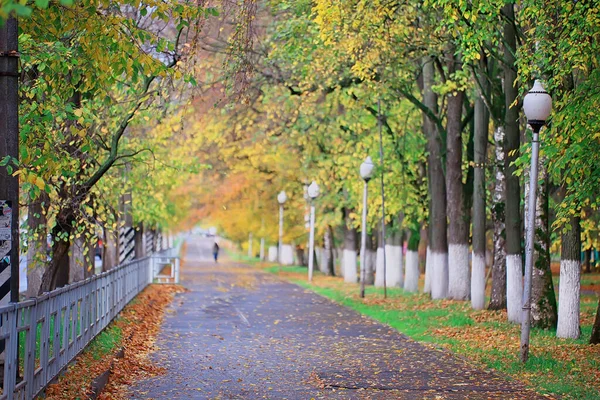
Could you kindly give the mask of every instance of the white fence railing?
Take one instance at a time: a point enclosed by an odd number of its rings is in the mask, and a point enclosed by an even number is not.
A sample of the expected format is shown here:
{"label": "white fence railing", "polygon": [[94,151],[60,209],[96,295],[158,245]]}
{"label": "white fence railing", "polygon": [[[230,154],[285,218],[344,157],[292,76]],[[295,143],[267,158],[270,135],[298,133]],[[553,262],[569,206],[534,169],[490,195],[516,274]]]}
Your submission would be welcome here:
{"label": "white fence railing", "polygon": [[60,373],[91,340],[103,330],[134,297],[157,278],[155,258],[172,260],[171,270],[178,273],[179,259],[173,254],[164,253],[132,261],[86,280],[69,285],[36,298],[0,307],[0,341],[4,341],[5,349],[3,387],[0,400],[22,399],[27,400],[34,398]]}

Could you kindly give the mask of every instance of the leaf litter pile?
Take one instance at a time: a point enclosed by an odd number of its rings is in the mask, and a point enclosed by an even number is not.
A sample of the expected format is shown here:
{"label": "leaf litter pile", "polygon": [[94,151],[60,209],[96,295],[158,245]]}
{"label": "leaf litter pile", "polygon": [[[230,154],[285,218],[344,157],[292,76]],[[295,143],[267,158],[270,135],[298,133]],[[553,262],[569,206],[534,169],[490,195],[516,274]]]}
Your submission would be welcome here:
{"label": "leaf litter pile", "polygon": [[175,294],[185,291],[183,287],[176,285],[150,285],[131,302],[120,314],[76,359],[59,378],[57,383],[50,385],[46,391],[46,399],[85,399],[93,397],[92,382],[103,374],[108,377],[108,381],[97,397],[99,399],[125,399],[127,386],[133,381],[159,375],[165,372],[150,360],[149,355],[153,350],[156,337],[163,319],[165,309],[171,302]]}

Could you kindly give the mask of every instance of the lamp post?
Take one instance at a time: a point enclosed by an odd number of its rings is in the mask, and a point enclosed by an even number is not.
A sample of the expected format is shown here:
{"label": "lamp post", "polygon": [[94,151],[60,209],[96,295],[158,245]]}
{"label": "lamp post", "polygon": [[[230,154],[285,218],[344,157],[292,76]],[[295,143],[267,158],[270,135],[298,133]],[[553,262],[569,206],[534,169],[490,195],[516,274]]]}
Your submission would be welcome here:
{"label": "lamp post", "polygon": [[365,289],[366,245],[367,215],[368,184],[368,183],[372,176],[374,165],[369,155],[360,166],[360,175],[364,182],[363,197],[362,224],[361,232],[360,269],[360,295],[363,299],[365,294]]}
{"label": "lamp post", "polygon": [[535,232],[535,225],[536,195],[538,179],[539,137],[540,129],[544,126],[552,108],[552,100],[550,96],[546,91],[539,80],[536,80],[532,88],[525,97],[523,101],[523,107],[527,120],[533,131],[531,161],[529,180],[529,192],[526,239],[525,279],[524,284],[521,329],[521,337],[520,358],[522,362],[526,362],[529,354],[529,349],[531,302],[533,263]]}
{"label": "lamp post", "polygon": [[310,217],[309,248],[308,273],[308,278],[309,282],[312,281],[313,272],[314,256],[314,236],[315,214],[315,207],[313,201],[318,197],[320,190],[319,186],[314,180],[310,185],[307,190],[310,201]]}
{"label": "lamp post", "polygon": [[282,259],[283,237],[283,222],[284,204],[287,199],[286,192],[282,191],[278,194],[277,199],[279,203],[279,237],[278,256],[278,260],[281,265]]}

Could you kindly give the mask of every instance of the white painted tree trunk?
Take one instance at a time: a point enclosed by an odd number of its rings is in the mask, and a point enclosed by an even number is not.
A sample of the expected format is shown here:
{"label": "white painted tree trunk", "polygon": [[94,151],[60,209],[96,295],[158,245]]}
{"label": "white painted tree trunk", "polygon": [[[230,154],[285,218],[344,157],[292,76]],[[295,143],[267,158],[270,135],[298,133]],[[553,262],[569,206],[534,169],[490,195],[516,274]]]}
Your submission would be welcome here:
{"label": "white painted tree trunk", "polygon": [[448,253],[438,253],[431,250],[432,262],[431,285],[431,294],[433,299],[442,299],[448,297]]}
{"label": "white painted tree trunk", "polygon": [[406,255],[405,270],[406,271],[404,283],[404,290],[411,292],[418,292],[419,270],[419,265],[418,252],[414,251],[408,250]]}
{"label": "white painted tree trunk", "polygon": [[423,292],[426,293],[431,294],[431,278],[433,266],[432,267],[433,258],[430,247],[428,246],[427,245],[426,254],[426,261],[425,270],[424,287]]}
{"label": "white painted tree trunk", "polygon": [[401,246],[393,245],[386,245],[385,248],[387,264],[386,273],[386,281],[387,287],[395,287],[400,288],[403,286],[404,274],[404,270],[402,248]]}
{"label": "white painted tree trunk", "polygon": [[268,249],[268,261],[271,262],[277,262],[277,254],[278,250],[277,246],[270,246]]}
{"label": "white painted tree trunk", "polygon": [[342,268],[341,268],[345,283],[357,283],[357,252],[353,250],[343,249],[342,258]]}
{"label": "white painted tree trunk", "polygon": [[294,263],[294,249],[292,245],[287,244],[283,244],[282,247],[282,252],[281,263],[284,265],[293,265]]}
{"label": "white painted tree trunk", "polygon": [[318,266],[320,271],[325,274],[327,271],[326,259],[325,254],[325,249],[321,247],[318,247],[314,250],[316,250],[316,257],[318,262]]}
{"label": "white painted tree trunk", "polygon": [[522,275],[522,260],[520,255],[514,255],[508,254],[506,258],[507,288],[507,307],[508,321],[516,323],[521,323],[522,309],[523,278]]}
{"label": "white painted tree trunk", "polygon": [[561,260],[560,271],[559,292],[558,315],[558,322],[556,336],[560,338],[569,338],[576,339],[580,337],[580,262],[577,260]]}
{"label": "white painted tree trunk", "polygon": [[476,254],[473,251],[472,258],[471,292],[471,299],[472,307],[477,310],[485,309],[485,282],[486,278],[485,274],[486,260],[485,255],[480,254]]}
{"label": "white painted tree trunk", "polygon": [[468,300],[470,293],[470,279],[469,256],[469,249],[467,245],[459,244],[450,244],[448,248],[448,270],[449,274],[448,287],[448,297],[457,300]]}
{"label": "white painted tree trunk", "polygon": [[[376,257],[375,286],[378,287],[384,287],[384,249],[381,247],[377,247]],[[390,266],[390,261],[387,257],[387,251],[386,253],[386,271]],[[386,282],[386,286],[389,286],[389,282]]]}
{"label": "white painted tree trunk", "polygon": [[365,285],[374,285],[374,275],[376,263],[376,252],[372,250],[367,249],[365,253]]}

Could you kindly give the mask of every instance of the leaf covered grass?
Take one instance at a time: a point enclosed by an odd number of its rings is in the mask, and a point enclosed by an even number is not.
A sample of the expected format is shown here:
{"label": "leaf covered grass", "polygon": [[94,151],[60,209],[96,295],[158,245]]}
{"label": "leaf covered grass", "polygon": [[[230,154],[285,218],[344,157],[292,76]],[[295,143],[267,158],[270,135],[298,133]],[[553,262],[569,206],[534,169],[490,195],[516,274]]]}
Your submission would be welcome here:
{"label": "leaf covered grass", "polygon": [[554,332],[532,329],[530,360],[524,365],[519,360],[520,326],[507,322],[506,311],[471,310],[470,302],[447,300],[432,300],[428,295],[407,292],[398,288],[387,288],[387,300],[383,296],[383,289],[367,286],[365,299],[359,298],[359,286],[355,284],[346,284],[340,278],[328,277],[316,272],[311,284],[307,283],[305,267],[281,267],[262,263],[257,265],[270,272],[381,322],[389,325],[415,340],[441,346],[461,356],[486,368],[491,368],[520,381],[542,394],[572,399],[600,399],[600,345],[588,345],[598,299],[594,296],[583,296],[581,305],[582,325],[581,339],[574,340],[556,339]]}

